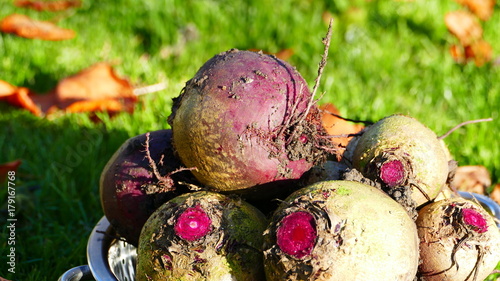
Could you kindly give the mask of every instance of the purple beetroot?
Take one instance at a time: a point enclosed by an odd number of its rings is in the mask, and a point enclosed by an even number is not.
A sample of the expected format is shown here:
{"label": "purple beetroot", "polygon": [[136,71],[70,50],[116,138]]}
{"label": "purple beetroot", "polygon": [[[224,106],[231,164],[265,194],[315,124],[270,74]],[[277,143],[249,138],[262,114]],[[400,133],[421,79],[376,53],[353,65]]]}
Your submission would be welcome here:
{"label": "purple beetroot", "polygon": [[217,55],[207,61],[187,83],[180,96],[175,99],[169,122],[172,128],[174,147],[179,157],[186,166],[198,168],[193,173],[200,182],[215,191],[225,191],[242,190],[279,181],[298,179],[314,165],[325,161],[327,152],[323,148],[332,144],[324,137],[326,133],[322,127],[319,113],[306,83],[297,70],[287,63],[273,56],[260,53],[232,49]]}
{"label": "purple beetroot", "polygon": [[182,168],[181,162],[174,156],[171,143],[172,134],[171,130],[159,130],[133,137],[124,142],[110,159],[102,172],[100,182],[100,190],[101,204],[105,215],[119,235],[135,246],[137,245],[142,226],[155,209],[163,203],[181,193],[186,192],[187,188],[178,182],[197,183],[189,171],[177,171]]}
{"label": "purple beetroot", "polygon": [[263,239],[262,234],[266,226],[266,220],[264,216],[258,209],[236,197],[230,197],[214,192],[201,191],[182,195],[170,200],[155,211],[144,225],[139,241],[137,271],[136,277],[138,281],[173,280],[233,280],[244,281],[265,280],[264,274],[262,248]]}

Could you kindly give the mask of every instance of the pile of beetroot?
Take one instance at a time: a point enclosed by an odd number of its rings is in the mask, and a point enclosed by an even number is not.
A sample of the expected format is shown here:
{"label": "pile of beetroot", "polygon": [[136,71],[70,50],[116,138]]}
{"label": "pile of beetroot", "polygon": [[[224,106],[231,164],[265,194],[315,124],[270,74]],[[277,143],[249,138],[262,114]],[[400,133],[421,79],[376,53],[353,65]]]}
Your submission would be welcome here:
{"label": "pile of beetroot", "polygon": [[271,55],[233,49],[215,56],[205,63],[174,100],[172,112],[168,119],[171,129],[146,133],[127,140],[108,162],[101,176],[100,193],[104,213],[120,237],[137,248],[136,280],[437,280],[484,280],[500,261],[500,233],[492,216],[479,205],[454,194],[449,187],[453,176],[454,162],[443,142],[432,131],[415,119],[404,115],[391,115],[365,128],[344,147],[334,144],[321,123],[321,112],[306,82],[294,67]]}

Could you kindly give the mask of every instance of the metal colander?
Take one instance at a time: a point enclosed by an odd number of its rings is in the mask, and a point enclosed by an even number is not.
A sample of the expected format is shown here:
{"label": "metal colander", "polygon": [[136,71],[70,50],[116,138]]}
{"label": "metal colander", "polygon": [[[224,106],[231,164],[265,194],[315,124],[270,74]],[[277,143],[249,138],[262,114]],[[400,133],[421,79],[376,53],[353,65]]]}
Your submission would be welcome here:
{"label": "metal colander", "polygon": [[87,248],[87,257],[88,265],[84,265],[72,268],[63,274],[58,281],[76,281],[85,280],[108,281],[135,281],[136,252],[136,248],[132,245],[120,240],[115,239],[116,234],[106,217],[103,217],[94,228],[88,241]]}

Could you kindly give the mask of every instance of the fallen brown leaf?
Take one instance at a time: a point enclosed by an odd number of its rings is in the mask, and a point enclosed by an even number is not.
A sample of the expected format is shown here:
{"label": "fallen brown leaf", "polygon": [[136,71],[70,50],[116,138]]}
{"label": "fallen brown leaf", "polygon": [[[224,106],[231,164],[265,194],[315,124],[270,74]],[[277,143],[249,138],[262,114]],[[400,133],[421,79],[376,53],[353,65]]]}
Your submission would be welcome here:
{"label": "fallen brown leaf", "polygon": [[40,108],[35,103],[32,98],[33,93],[27,88],[23,87],[16,87],[4,81],[0,80],[0,101],[5,101],[12,105],[16,106],[21,107],[28,110],[32,113],[37,116],[41,116],[42,112]]}
{"label": "fallen brown leaf", "polygon": [[65,108],[65,112],[74,112],[72,113],[83,112],[106,111],[114,113],[115,112],[126,111],[131,112],[133,109],[133,102],[128,102],[123,99],[119,100],[110,98],[106,99],[102,99],[79,101],[75,102]]}
{"label": "fallen brown leaf", "polygon": [[39,11],[51,11],[53,12],[66,10],[70,8],[79,7],[81,6],[81,1],[75,0],[52,1],[37,1],[21,0],[17,0],[14,4],[19,7],[30,8]]}
{"label": "fallen brown leaf", "polygon": [[500,183],[495,185],[492,191],[489,195],[490,198],[499,204],[500,204]]}
{"label": "fallen brown leaf", "polygon": [[334,17],[332,13],[328,11],[324,11],[321,16],[322,16],[322,20],[325,24],[329,24],[330,21],[334,19]]}
{"label": "fallen brown leaf", "polygon": [[288,49],[284,49],[274,54],[276,57],[282,60],[288,60],[294,53],[293,49],[289,48]]}
{"label": "fallen brown leaf", "polygon": [[249,49],[249,51],[257,52],[261,52],[265,54],[272,55],[273,55],[282,60],[288,60],[294,53],[293,49],[289,48],[281,50],[275,53],[273,53],[259,49],[251,48],[253,49]]}
{"label": "fallen brown leaf", "polygon": [[478,165],[473,166],[459,166],[456,170],[454,178],[452,182],[453,187],[458,190],[461,191],[471,192],[484,195],[487,187],[491,186],[491,180],[489,172],[486,167]]}
{"label": "fallen brown leaf", "polygon": [[138,99],[134,93],[131,85],[126,79],[120,78],[116,75],[112,67],[106,63],[98,63],[74,75],[60,81],[54,90],[48,94],[42,95],[36,94],[32,92],[27,88],[13,86],[6,82],[0,80],[0,100],[4,100],[13,105],[24,108],[38,116],[48,115],[57,111],[62,110],[66,112],[81,112],[106,111],[112,113],[123,111],[132,112]]}
{"label": "fallen brown leaf", "polygon": [[331,141],[335,144],[345,147],[352,138],[345,135],[355,134],[362,130],[365,127],[362,125],[349,122],[336,116],[340,114],[339,110],[331,103],[327,103],[320,106],[320,110],[322,111],[322,122],[323,126],[327,132],[331,136],[339,136],[337,137],[332,137]]}
{"label": "fallen brown leaf", "polygon": [[[108,110],[115,111],[120,109],[116,102],[123,102],[122,110],[130,111],[137,99],[133,92],[131,84],[125,79],[119,78],[109,64],[105,63],[98,63],[74,75],[64,79],[58,84],[55,90],[58,107],[69,112],[80,112],[84,109],[97,109],[105,111]],[[84,102],[75,105],[76,102]],[[104,102],[100,105],[98,105],[99,102]]]}
{"label": "fallen brown leaf", "polygon": [[456,62],[461,64],[466,63],[465,51],[463,47],[455,44],[453,45],[451,45],[449,49],[450,54],[454,60]]}
{"label": "fallen brown leaf", "polygon": [[453,35],[457,37],[463,46],[467,46],[472,44],[482,38],[483,30],[480,23],[476,17],[471,13],[467,11],[454,11],[446,14],[445,18],[445,22],[448,29]]}
{"label": "fallen brown leaf", "polygon": [[452,45],[449,50],[452,57],[457,63],[463,64],[473,60],[478,68],[493,59],[493,50],[490,44],[483,40],[479,40],[467,46]]}
{"label": "fallen brown leaf", "polygon": [[32,19],[27,16],[18,14],[13,14],[4,18],[0,23],[0,31],[6,33],[12,33],[24,38],[35,39],[48,40],[53,41],[66,40],[71,39],[75,37],[75,33],[73,30],[61,28],[54,24],[50,22],[44,21],[40,21]]}
{"label": "fallen brown leaf", "polygon": [[491,45],[487,42],[483,40],[480,40],[468,46],[465,46],[465,55],[466,59],[473,59],[477,67],[478,66],[479,67],[492,60],[492,53],[493,51]]}
{"label": "fallen brown leaf", "polygon": [[0,80],[0,98],[12,95],[16,90],[17,88],[14,86],[4,81]]}
{"label": "fallen brown leaf", "polygon": [[6,180],[9,175],[9,172],[16,172],[19,166],[20,166],[22,162],[20,159],[9,162],[0,164],[0,183],[2,183]]}
{"label": "fallen brown leaf", "polygon": [[488,20],[491,16],[493,13],[496,0],[456,0],[458,3],[466,7],[480,19],[484,21]]}

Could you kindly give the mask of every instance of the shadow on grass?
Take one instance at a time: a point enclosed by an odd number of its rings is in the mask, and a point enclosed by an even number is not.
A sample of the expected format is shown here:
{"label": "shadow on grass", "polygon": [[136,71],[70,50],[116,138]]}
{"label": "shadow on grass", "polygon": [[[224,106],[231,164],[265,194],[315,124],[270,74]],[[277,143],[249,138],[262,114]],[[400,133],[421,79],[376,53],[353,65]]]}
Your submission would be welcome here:
{"label": "shadow on grass", "polygon": [[59,78],[54,77],[53,73],[46,72],[47,70],[35,64],[31,64],[29,67],[31,72],[35,73],[33,77],[27,81],[20,85],[15,85],[21,87],[26,87],[32,90],[37,93],[42,94],[48,93],[54,89],[60,80]]}
{"label": "shadow on grass", "polygon": [[[107,128],[102,124],[95,124],[82,115],[73,115],[53,120],[49,120],[33,116],[29,113],[0,104],[0,127],[2,131],[0,138],[0,163],[21,159],[22,163],[15,173],[15,192],[8,203],[0,206],[2,223],[2,229],[7,230],[7,218],[15,219],[13,228],[0,240],[2,244],[10,243],[8,247],[13,247],[15,256],[14,273],[5,272],[3,277],[12,280],[41,280],[34,277],[39,272],[47,272],[46,268],[51,268],[51,276],[43,276],[49,280],[55,280],[69,268],[86,263],[85,247],[91,230],[103,214],[100,204],[99,187],[99,179],[101,171],[111,156],[129,136],[124,130]],[[6,188],[0,188],[0,196],[7,199],[11,195]],[[2,264],[10,260],[6,255],[2,255]]]}

